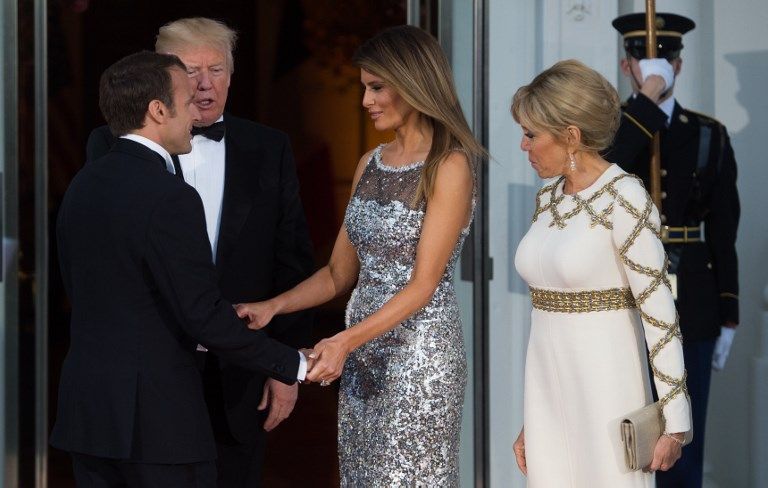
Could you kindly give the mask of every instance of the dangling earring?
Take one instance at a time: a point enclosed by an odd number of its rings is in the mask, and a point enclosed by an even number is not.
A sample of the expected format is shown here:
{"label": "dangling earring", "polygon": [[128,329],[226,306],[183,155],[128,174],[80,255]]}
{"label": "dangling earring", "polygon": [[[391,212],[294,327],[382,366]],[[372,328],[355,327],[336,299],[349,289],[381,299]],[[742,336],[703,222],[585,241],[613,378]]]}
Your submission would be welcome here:
{"label": "dangling earring", "polygon": [[575,172],[577,168],[576,163],[575,157],[573,153],[569,153],[569,161],[570,159],[569,168],[570,172]]}

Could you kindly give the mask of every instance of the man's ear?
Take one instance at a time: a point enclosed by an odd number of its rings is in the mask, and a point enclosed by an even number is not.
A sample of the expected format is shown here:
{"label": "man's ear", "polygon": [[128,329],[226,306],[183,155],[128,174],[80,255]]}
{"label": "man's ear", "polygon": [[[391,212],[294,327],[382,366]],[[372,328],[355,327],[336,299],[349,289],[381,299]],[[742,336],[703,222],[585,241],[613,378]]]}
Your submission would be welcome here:
{"label": "man's ear", "polygon": [[147,112],[146,116],[158,124],[162,124],[168,115],[168,109],[162,101],[155,99],[150,101],[147,108]]}
{"label": "man's ear", "polygon": [[681,70],[682,66],[682,58],[678,57],[672,62],[675,77],[677,77],[679,74]]}
{"label": "man's ear", "polygon": [[620,61],[620,67],[623,74],[628,77],[631,76],[631,68],[629,59],[627,57],[623,57]]}

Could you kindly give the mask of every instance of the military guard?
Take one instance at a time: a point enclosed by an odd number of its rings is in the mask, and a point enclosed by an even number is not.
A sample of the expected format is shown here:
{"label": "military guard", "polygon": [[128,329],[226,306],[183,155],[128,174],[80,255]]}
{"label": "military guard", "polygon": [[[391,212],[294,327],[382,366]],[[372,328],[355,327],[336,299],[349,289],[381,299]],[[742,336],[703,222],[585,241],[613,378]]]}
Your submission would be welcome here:
{"label": "military guard", "polygon": [[701,487],[705,425],[711,370],[723,368],[739,320],[737,258],[735,244],[740,208],[736,185],[736,163],[726,128],[714,118],[680,107],[673,95],[674,81],[681,69],[682,35],[696,27],[693,21],[680,15],[661,13],[656,14],[657,59],[646,59],[646,17],[644,12],[617,17],[612,24],[623,36],[625,55],[620,64],[623,74],[630,79],[634,93],[623,106],[623,117],[613,145],[605,155],[607,159],[642,178],[647,188],[651,188],[649,164],[652,138],[658,133],[660,138],[661,219],[663,239],[670,262],[669,274],[680,318],[688,388],[691,399],[694,431],[693,442],[683,450],[682,457],[670,471],[657,473],[657,487]]}

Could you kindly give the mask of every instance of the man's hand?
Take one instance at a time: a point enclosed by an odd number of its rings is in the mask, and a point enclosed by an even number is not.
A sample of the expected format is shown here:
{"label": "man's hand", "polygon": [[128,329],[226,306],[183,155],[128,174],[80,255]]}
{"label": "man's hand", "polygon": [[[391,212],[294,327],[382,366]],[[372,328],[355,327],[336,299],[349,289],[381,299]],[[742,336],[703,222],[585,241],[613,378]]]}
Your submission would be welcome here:
{"label": "man's hand", "polygon": [[716,342],[714,348],[712,360],[712,368],[716,371],[722,371],[730,352],[736,329],[736,324],[729,324],[721,327],[721,333]]}
{"label": "man's hand", "polygon": [[258,410],[263,410],[268,407],[270,408],[268,416],[264,424],[264,429],[269,432],[280,424],[284,420],[289,417],[293,410],[298,396],[298,382],[291,385],[287,385],[268,377],[265,383],[263,393],[263,398],[258,406]]}
{"label": "man's hand", "polygon": [[640,88],[641,93],[657,103],[661,101],[663,95],[668,92],[673,87],[674,81],[674,67],[666,59],[658,58],[653,59],[645,59],[639,60],[639,65],[641,73],[642,85]]}

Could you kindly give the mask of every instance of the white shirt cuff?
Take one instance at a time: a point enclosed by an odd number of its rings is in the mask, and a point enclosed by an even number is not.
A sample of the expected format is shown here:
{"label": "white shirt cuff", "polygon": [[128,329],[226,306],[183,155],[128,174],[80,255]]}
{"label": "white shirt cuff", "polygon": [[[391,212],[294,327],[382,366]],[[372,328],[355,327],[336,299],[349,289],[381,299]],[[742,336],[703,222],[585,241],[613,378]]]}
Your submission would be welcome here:
{"label": "white shirt cuff", "polygon": [[297,375],[297,381],[304,381],[306,377],[307,371],[307,360],[302,352],[298,352],[300,358],[300,362]]}

